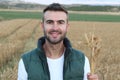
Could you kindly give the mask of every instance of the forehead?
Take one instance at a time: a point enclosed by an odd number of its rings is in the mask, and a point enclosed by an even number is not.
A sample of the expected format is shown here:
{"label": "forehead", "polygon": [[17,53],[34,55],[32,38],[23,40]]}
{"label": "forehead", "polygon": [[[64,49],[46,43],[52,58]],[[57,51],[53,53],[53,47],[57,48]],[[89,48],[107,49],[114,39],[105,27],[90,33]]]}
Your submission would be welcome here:
{"label": "forehead", "polygon": [[44,14],[44,19],[47,20],[66,20],[67,18],[67,14],[65,12],[59,11],[46,11]]}

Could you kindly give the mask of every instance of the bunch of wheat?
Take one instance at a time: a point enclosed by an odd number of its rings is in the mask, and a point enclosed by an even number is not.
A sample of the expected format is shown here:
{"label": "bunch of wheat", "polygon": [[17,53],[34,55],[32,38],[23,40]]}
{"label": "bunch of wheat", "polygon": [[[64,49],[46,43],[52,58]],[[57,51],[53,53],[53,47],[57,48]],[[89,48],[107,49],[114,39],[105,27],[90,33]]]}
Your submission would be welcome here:
{"label": "bunch of wheat", "polygon": [[100,51],[101,47],[101,39],[98,37],[93,34],[95,33],[88,33],[90,34],[85,34],[86,43],[89,48],[91,49],[90,60],[91,73],[93,74],[95,71],[94,72],[95,68],[95,62],[96,64],[95,60],[96,62],[96,57],[97,57]]}

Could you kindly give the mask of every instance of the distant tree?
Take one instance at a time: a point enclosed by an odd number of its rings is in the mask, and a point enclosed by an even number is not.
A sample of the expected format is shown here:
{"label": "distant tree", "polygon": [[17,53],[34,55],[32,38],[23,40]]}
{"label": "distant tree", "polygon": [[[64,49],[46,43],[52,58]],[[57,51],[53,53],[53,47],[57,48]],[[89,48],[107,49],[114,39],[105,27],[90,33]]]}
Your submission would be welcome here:
{"label": "distant tree", "polygon": [[117,13],[120,9],[119,10],[120,6],[119,7],[119,8],[115,6],[96,6],[86,5],[82,5],[80,6],[75,6],[67,7],[68,10],[77,11],[117,11]]}

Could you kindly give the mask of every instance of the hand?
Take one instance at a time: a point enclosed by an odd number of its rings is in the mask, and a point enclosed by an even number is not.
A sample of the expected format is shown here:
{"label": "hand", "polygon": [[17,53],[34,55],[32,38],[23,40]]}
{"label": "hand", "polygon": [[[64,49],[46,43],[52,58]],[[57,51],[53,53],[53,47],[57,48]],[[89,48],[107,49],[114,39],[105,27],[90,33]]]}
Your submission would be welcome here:
{"label": "hand", "polygon": [[88,80],[99,80],[98,77],[98,75],[96,74],[92,74],[88,73],[87,76]]}

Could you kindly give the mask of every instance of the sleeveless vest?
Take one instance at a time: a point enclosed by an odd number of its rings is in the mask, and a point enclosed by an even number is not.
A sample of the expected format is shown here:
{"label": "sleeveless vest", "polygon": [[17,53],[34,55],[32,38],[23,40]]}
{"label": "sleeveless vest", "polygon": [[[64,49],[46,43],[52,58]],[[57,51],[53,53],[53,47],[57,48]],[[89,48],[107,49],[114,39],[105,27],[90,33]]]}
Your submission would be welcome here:
{"label": "sleeveless vest", "polygon": [[[27,53],[22,56],[23,61],[25,66],[26,71],[28,75],[28,80],[50,80],[50,75],[49,71],[46,57],[43,49],[42,46],[45,42],[45,38],[43,37],[39,39],[38,43],[38,47],[30,52]],[[64,44],[66,48],[64,59],[63,74],[63,80],[83,80],[84,74],[84,69],[85,57],[83,53],[79,51],[72,48],[68,39],[66,37],[64,40]]]}

